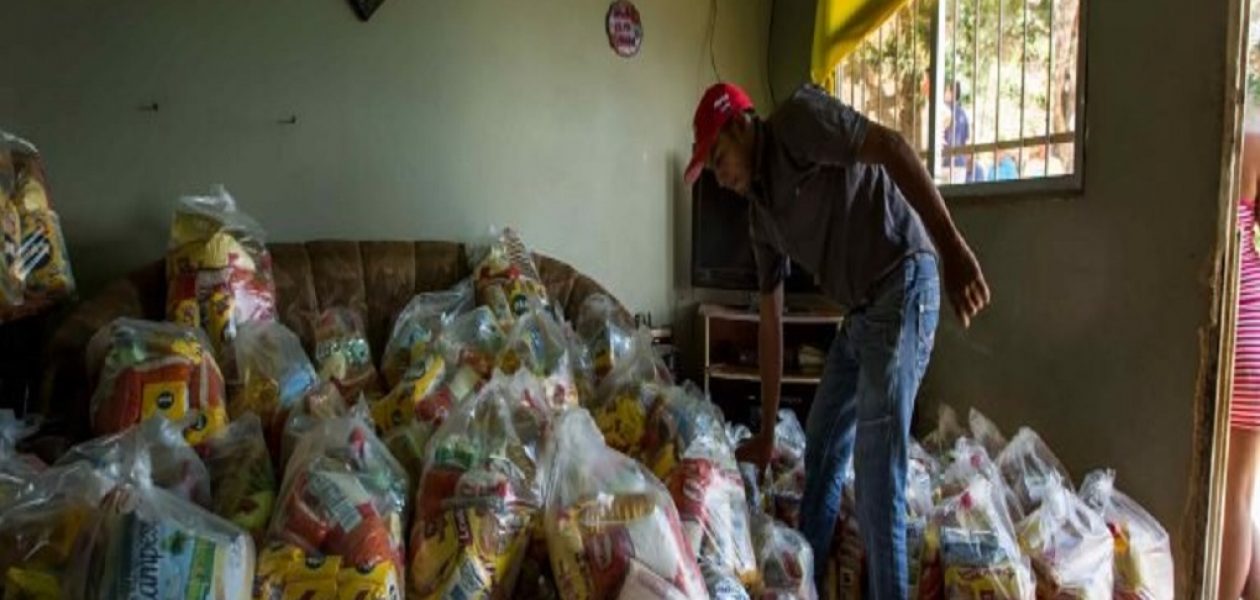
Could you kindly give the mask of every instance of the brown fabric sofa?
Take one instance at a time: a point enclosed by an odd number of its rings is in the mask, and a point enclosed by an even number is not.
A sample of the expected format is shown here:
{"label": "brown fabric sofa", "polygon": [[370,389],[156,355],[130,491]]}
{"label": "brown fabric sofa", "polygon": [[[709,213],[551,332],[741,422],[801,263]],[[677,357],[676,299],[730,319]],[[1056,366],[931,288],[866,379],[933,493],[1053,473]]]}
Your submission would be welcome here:
{"label": "brown fabric sofa", "polygon": [[[397,242],[318,241],[303,243],[269,244],[277,293],[277,309],[280,320],[299,335],[309,352],[312,346],[311,318],[328,307],[348,306],[363,316],[371,347],[378,361],[397,314],[416,293],[446,289],[470,274],[465,247],[460,243],[437,241]],[[164,320],[166,288],[164,262],[160,259],[105,287],[98,295],[76,307],[54,333],[47,346],[39,411],[48,419],[46,444],[59,445],[88,436],[88,400],[91,394],[90,377],[85,368],[85,348],[94,332],[114,319],[122,316]],[[606,292],[600,285],[561,261],[535,254],[536,265],[553,301],[571,321],[587,295]],[[39,454],[57,454],[56,448],[42,448]]]}

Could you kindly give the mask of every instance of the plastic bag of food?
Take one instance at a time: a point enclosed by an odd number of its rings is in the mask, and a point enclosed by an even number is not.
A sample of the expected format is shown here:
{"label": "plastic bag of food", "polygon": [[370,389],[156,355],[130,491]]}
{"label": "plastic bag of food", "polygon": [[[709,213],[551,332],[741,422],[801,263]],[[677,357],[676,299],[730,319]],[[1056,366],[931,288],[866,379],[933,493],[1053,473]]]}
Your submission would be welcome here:
{"label": "plastic bag of food", "polygon": [[1168,534],[1154,517],[1128,496],[1115,488],[1115,472],[1108,470],[1098,470],[1087,475],[1081,485],[1081,497],[1086,504],[1101,514],[1114,539],[1114,598],[1162,600],[1173,598],[1175,589],[1174,566]]}
{"label": "plastic bag of food", "polygon": [[578,405],[579,395],[577,388],[569,334],[566,326],[561,324],[546,310],[536,308],[520,314],[514,324],[498,360],[498,365],[505,373],[512,374],[522,368],[542,380],[548,402],[554,408],[574,407]]}
{"label": "plastic bag of food", "polygon": [[[153,484],[182,499],[204,507],[212,507],[211,480],[209,472],[200,457],[181,434],[185,423],[159,419],[149,419],[116,434],[96,438],[74,446],[54,464],[64,466],[80,462],[87,463],[104,476],[117,480],[125,479],[143,461],[144,477]],[[197,418],[187,416],[184,422]]]}
{"label": "plastic bag of food", "polygon": [[278,321],[243,322],[239,328],[235,346],[240,386],[235,396],[230,399],[228,408],[232,419],[251,411],[260,417],[265,430],[269,431],[277,423],[283,424],[289,409],[319,383],[316,372],[297,335]]}
{"label": "plastic bag of food", "polygon": [[261,422],[255,413],[247,413],[232,421],[224,435],[212,441],[205,461],[211,480],[214,512],[249,532],[256,543],[261,542],[273,509],[277,486]]}
{"label": "plastic bag of food", "polygon": [[1030,558],[1037,580],[1037,597],[1071,600],[1107,600],[1113,597],[1113,542],[1111,534],[1101,515],[1087,505],[1060,482],[1053,480],[1046,485],[1041,507],[1031,514],[1019,525],[1018,538],[1021,546]]}
{"label": "plastic bag of food", "polygon": [[645,449],[649,449],[644,461],[667,485],[678,511],[685,536],[697,559],[734,576],[744,585],[754,586],[759,578],[750,532],[748,504],[732,448],[728,444],[720,411],[696,389],[673,388],[651,417]]}
{"label": "plastic bag of food", "polygon": [[174,324],[119,318],[99,330],[90,341],[87,350],[87,363],[90,372],[97,374],[97,384],[90,402],[90,414],[93,430],[98,434],[116,433],[143,420],[158,417],[179,421],[195,414],[184,434],[190,444],[199,445],[220,433],[228,425],[223,379],[205,336],[198,330]]}
{"label": "plastic bag of food", "polygon": [[509,330],[515,319],[537,305],[545,308],[549,306],[547,291],[536,268],[530,252],[513,229],[505,228],[485,247],[476,249],[470,254],[477,305],[489,308],[499,321],[503,330]]}
{"label": "plastic bag of food", "polygon": [[150,477],[147,453],[141,448],[125,473],[102,499],[98,515],[84,531],[67,578],[71,590],[70,597],[89,599],[154,597],[200,598],[244,598],[250,594],[254,570],[254,544],[247,533],[229,522],[155,485]]}
{"label": "plastic bag of food", "polygon": [[675,506],[661,483],[639,463],[605,446],[593,418],[586,410],[572,409],[558,416],[551,440],[547,445],[545,462],[550,468],[546,515],[547,544],[556,581],[565,600],[648,597],[678,599],[708,597],[694,554],[683,534]]}
{"label": "plastic bag of food", "polygon": [[805,486],[805,466],[804,462],[806,441],[805,432],[794,412],[788,409],[781,409],[778,414],[779,420],[775,427],[775,445],[772,452],[767,484],[765,488],[766,501],[769,505],[767,509],[772,516],[794,527],[799,523],[800,505]]}
{"label": "plastic bag of food", "polygon": [[0,322],[10,321],[42,310],[74,293],[75,285],[58,216],[53,210],[49,197],[48,184],[40,154],[31,143],[0,130],[0,170],[8,181],[0,186],[0,237],[3,241],[3,250],[0,255]]}
{"label": "plastic bag of food", "polygon": [[1007,440],[996,425],[981,412],[973,408],[969,412],[968,418],[971,436],[984,447],[990,457],[997,457],[1004,450],[1007,444]]}
{"label": "plastic bag of food", "polygon": [[800,533],[763,513],[753,513],[752,518],[753,540],[762,576],[762,584],[755,595],[759,599],[814,600],[818,597],[814,582],[814,557],[808,542]]}
{"label": "plastic bag of food", "polygon": [[[277,563],[259,571],[264,574],[256,584],[258,588],[288,590],[309,573],[295,568],[304,557],[319,556],[327,560],[335,557],[339,594],[342,577],[351,577],[350,570],[372,575],[371,584],[382,593],[361,598],[399,598],[403,550],[402,530],[406,507],[408,484],[405,472],[374,433],[370,423],[356,415],[319,420],[301,437],[287,464],[275,514],[271,519],[266,558]],[[300,550],[296,555],[285,545]]]}
{"label": "plastic bag of food", "polygon": [[650,333],[641,329],[636,335],[632,352],[610,372],[586,406],[590,411],[604,436],[606,442],[611,448],[632,456],[640,455],[647,430],[647,419],[656,405],[663,400],[665,392],[672,384],[672,376],[652,347]]}
{"label": "plastic bag of food", "polygon": [[0,512],[0,588],[5,589],[5,598],[28,598],[51,599],[64,597],[65,571],[75,555],[76,544],[82,532],[90,526],[97,513],[101,497],[108,491],[111,482],[98,474],[88,463],[80,462],[72,465],[50,467],[33,479],[31,487],[18,496]]}
{"label": "plastic bag of food", "polygon": [[13,410],[3,408],[0,412],[0,510],[19,495],[29,490],[33,481],[45,466],[37,457],[16,452],[16,447],[19,441],[35,432],[39,425],[32,419],[18,419]]}
{"label": "plastic bag of food", "polygon": [[436,393],[444,396],[443,402],[451,405],[467,397],[490,379],[499,355],[506,343],[506,335],[493,314],[488,308],[482,306],[456,317],[444,329],[438,340],[439,351],[446,365],[446,378]]}
{"label": "plastic bag of food", "polygon": [[922,445],[928,452],[939,459],[942,463],[947,464],[953,462],[951,454],[958,439],[967,433],[959,423],[957,414],[952,407],[946,404],[941,404],[938,409],[938,419],[937,428],[923,438]]}
{"label": "plastic bag of food", "polygon": [[235,351],[230,347],[242,322],[275,320],[275,293],[270,255],[265,245],[265,234],[257,222],[237,208],[235,201],[221,185],[206,196],[187,196],[178,201],[171,227],[166,263],[167,281],[167,320],[205,330],[230,381],[236,381]]}
{"label": "plastic bag of food", "polygon": [[380,395],[380,386],[362,318],[353,310],[343,307],[333,307],[323,311],[317,320],[314,330],[315,346],[314,357],[321,380],[334,382],[344,399],[353,404],[357,403],[361,396],[370,399]]}
{"label": "plastic bag of food", "polygon": [[1015,537],[1014,528],[1007,515],[995,502],[991,483],[983,477],[975,477],[961,494],[945,500],[936,508],[926,544],[930,551],[939,551],[943,572],[945,597],[950,599],[999,600],[1031,600],[1036,592],[1033,577],[1027,557],[1023,555]]}
{"label": "plastic bag of food", "polygon": [[323,382],[301,397],[297,403],[292,406],[285,421],[281,438],[281,448],[280,459],[277,464],[279,471],[283,472],[296,446],[304,435],[317,427],[322,421],[348,416],[349,410],[337,389],[331,382]]}
{"label": "plastic bag of food", "polygon": [[391,389],[401,382],[404,374],[412,364],[421,361],[434,350],[437,337],[446,323],[473,308],[472,280],[466,279],[447,290],[421,293],[413,297],[397,317],[382,356],[382,375]]}
{"label": "plastic bag of food", "polygon": [[1071,479],[1067,470],[1048,447],[1033,430],[1025,427],[1020,430],[996,459],[997,466],[1006,482],[1018,500],[1022,515],[1029,515],[1040,506],[1046,486],[1053,481],[1058,481],[1070,486]]}
{"label": "plastic bag of food", "polygon": [[266,547],[259,555],[255,578],[253,598],[261,600],[281,600],[293,598],[364,600],[402,600],[403,596],[396,566],[389,562],[382,562],[363,570],[347,564],[342,556],[326,555],[279,541]]}
{"label": "plastic bag of food", "polygon": [[625,356],[631,352],[634,339],[635,326],[612,298],[604,294],[596,293],[587,297],[581,305],[576,323],[576,333],[592,358],[595,378],[597,383],[609,374],[615,365]]}
{"label": "plastic bag of food", "polygon": [[499,373],[473,397],[460,403],[432,438],[422,480],[416,493],[415,518],[411,534],[408,597],[417,598],[483,597],[511,598],[530,539],[541,524],[540,514],[543,507],[543,482],[540,475],[539,454],[548,416],[529,396],[540,397],[544,393],[538,381],[525,370],[512,377]]}

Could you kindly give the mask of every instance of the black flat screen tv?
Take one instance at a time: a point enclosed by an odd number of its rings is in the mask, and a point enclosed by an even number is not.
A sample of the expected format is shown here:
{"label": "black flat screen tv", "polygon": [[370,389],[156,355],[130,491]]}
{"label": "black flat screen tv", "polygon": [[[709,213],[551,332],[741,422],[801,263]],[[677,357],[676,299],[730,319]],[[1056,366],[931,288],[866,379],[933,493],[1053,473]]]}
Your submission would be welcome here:
{"label": "black flat screen tv", "polygon": [[[692,187],[692,225],[691,280],[694,287],[754,292],[758,290],[757,271],[750,235],[749,212],[749,201],[744,197],[721,187],[711,171],[705,170]],[[797,264],[792,263],[789,278],[785,282],[785,291],[796,294],[817,294],[821,291],[815,284],[813,276]]]}

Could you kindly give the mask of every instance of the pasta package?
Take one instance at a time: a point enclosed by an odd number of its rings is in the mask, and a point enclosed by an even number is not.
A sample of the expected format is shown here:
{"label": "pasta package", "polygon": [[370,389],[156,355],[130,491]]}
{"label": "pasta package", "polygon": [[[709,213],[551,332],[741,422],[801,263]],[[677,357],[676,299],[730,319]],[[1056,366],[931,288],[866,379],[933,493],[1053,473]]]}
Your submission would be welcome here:
{"label": "pasta package", "polygon": [[[295,547],[307,556],[338,557],[338,577],[351,568],[361,573],[388,572],[383,581],[401,582],[403,549],[402,530],[408,486],[406,474],[363,418],[352,415],[319,420],[302,435],[287,464],[277,504],[268,533],[268,551],[282,544]],[[269,586],[287,589],[292,582],[282,574],[288,572],[300,579],[308,573],[277,568],[271,570]],[[366,596],[372,600],[397,596]],[[395,586],[385,592],[398,594]]]}
{"label": "pasta package", "polygon": [[1136,502],[1114,487],[1115,474],[1107,469],[1088,474],[1081,485],[1081,496],[1085,503],[1101,515],[1113,537],[1114,555],[1114,597],[1129,600],[1164,600],[1173,598],[1175,587],[1174,567],[1169,536],[1157,520]]}
{"label": "pasta package", "polygon": [[595,395],[586,405],[604,436],[605,442],[613,449],[632,456],[640,456],[648,429],[648,418],[664,398],[673,381],[668,370],[652,348],[650,334],[645,330],[637,332],[632,353],[608,375],[598,388]]}
{"label": "pasta package", "polygon": [[88,369],[98,374],[96,387],[90,402],[90,413],[93,430],[98,434],[116,433],[143,420],[158,417],[180,422],[192,416],[184,433],[190,444],[197,446],[220,434],[228,422],[223,379],[205,336],[197,330],[174,324],[119,318],[97,332],[90,341],[87,352]]}
{"label": "pasta package", "polygon": [[536,399],[544,394],[538,380],[522,370],[512,377],[498,373],[477,395],[461,403],[433,436],[415,504],[416,508],[410,546],[409,598],[512,598],[531,539],[540,528],[543,493],[539,456],[548,418]]}
{"label": "pasta package", "polygon": [[396,319],[382,357],[382,374],[390,388],[397,386],[410,366],[430,355],[435,348],[436,340],[444,326],[457,316],[472,309],[473,293],[471,280],[465,279],[450,289],[441,291],[418,294],[405,306]]}
{"label": "pasta package", "polygon": [[0,186],[0,322],[7,322],[39,311],[74,294],[75,284],[58,215],[52,208],[48,183],[40,153],[30,142],[0,130],[0,178],[5,180]]}
{"label": "pasta package", "polygon": [[342,600],[402,600],[401,583],[397,580],[398,572],[390,563],[380,563],[371,568],[361,569],[346,564],[341,556],[331,556],[310,552],[290,544],[276,543],[263,550],[259,556],[253,591],[254,600],[285,600],[293,598],[314,598]]}
{"label": "pasta package", "polygon": [[545,521],[548,550],[560,595],[564,600],[585,600],[591,598],[705,598],[709,597],[693,553],[684,535],[675,505],[661,483],[639,463],[606,446],[592,417],[583,409],[572,409],[560,414],[546,453],[550,482]]}
{"label": "pasta package", "polygon": [[221,185],[210,195],[182,197],[177,204],[172,224],[166,261],[167,283],[167,317],[170,321],[205,331],[230,380],[236,382],[235,352],[232,346],[239,327],[243,322],[275,320],[275,293],[270,255],[265,245],[265,234],[258,223],[237,208],[235,201]]}

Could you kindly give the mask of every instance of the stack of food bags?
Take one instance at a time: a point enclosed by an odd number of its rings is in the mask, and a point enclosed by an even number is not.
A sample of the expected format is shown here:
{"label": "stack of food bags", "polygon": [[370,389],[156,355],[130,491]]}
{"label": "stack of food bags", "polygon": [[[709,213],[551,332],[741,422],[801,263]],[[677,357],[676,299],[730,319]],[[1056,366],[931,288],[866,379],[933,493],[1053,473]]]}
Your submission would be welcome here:
{"label": "stack of food bags", "polygon": [[289,460],[268,534],[268,545],[259,558],[255,593],[265,598],[307,597],[344,597],[368,600],[401,598],[403,547],[402,530],[406,507],[408,484],[405,473],[374,433],[364,414],[356,414],[319,420],[302,435]]}
{"label": "stack of food bags", "polygon": [[119,318],[97,332],[88,344],[87,363],[91,372],[97,374],[97,384],[90,402],[90,414],[93,430],[98,434],[115,433],[143,420],[156,417],[179,421],[193,415],[184,436],[194,445],[200,445],[220,433],[228,425],[223,379],[205,336],[200,331],[180,325]]}
{"label": "stack of food bags", "polygon": [[29,142],[0,130],[0,323],[11,321],[40,311],[74,294],[75,285],[58,216],[52,209],[43,162],[38,150]]}
{"label": "stack of food bags", "polygon": [[1060,481],[1052,480],[1044,487],[1041,506],[1024,520],[1019,526],[1018,538],[1021,546],[1029,556],[1037,579],[1037,597],[1088,600],[1106,600],[1112,597],[1113,571],[1109,566],[1113,563],[1113,542],[1111,534],[1101,516],[1088,506]]}
{"label": "stack of food bags", "polygon": [[583,400],[584,405],[592,414],[608,446],[620,452],[633,456],[641,455],[648,424],[648,418],[673,383],[671,374],[652,348],[650,334],[644,329],[636,334],[630,353],[609,374],[602,382],[592,398]]}
{"label": "stack of food bags", "polygon": [[315,346],[314,357],[321,379],[335,384],[343,398],[352,404],[359,402],[360,398],[372,399],[380,395],[379,381],[363,321],[358,312],[346,307],[331,307],[321,312],[314,327]]}
{"label": "stack of food bags", "polygon": [[91,528],[99,513],[100,501],[110,486],[110,481],[99,475],[87,462],[77,462],[71,465],[51,467],[32,479],[30,487],[10,500],[0,512],[0,588],[4,588],[5,598],[56,599],[66,597],[65,581],[81,534]]}
{"label": "stack of food bags", "polygon": [[513,376],[498,374],[473,397],[460,403],[432,438],[421,484],[417,490],[415,516],[411,537],[408,597],[418,598],[482,597],[511,598],[532,537],[540,530],[544,495],[539,456],[548,421],[548,412],[539,406],[544,393],[538,381],[525,370]]}
{"label": "stack of food bags", "polygon": [[814,582],[814,560],[813,553],[807,541],[799,532],[763,513],[752,514],[752,531],[762,582],[754,596],[760,600],[814,600],[818,597]]}
{"label": "stack of food bags", "polygon": [[1087,474],[1081,486],[1081,496],[1085,503],[1101,515],[1114,539],[1114,598],[1138,598],[1154,600],[1164,600],[1174,598],[1174,567],[1168,534],[1152,516],[1133,500],[1114,487],[1115,473],[1103,470]]}
{"label": "stack of food bags", "polygon": [[153,481],[148,447],[140,443],[127,443],[124,447],[119,474],[101,500],[94,518],[81,531],[75,544],[74,561],[66,577],[72,598],[101,599],[151,597],[202,598],[244,598],[250,594],[255,562],[254,545],[247,533],[229,522],[157,486]]}
{"label": "stack of food bags", "polygon": [[553,408],[574,407],[578,405],[579,397],[571,354],[574,348],[566,327],[554,319],[549,311],[536,307],[518,316],[498,360],[498,367],[510,375],[522,369],[541,379],[546,393],[546,401]]}
{"label": "stack of food bags", "polygon": [[251,411],[259,418],[269,447],[273,453],[279,453],[282,431],[292,409],[318,386],[317,375],[296,334],[277,321],[242,322],[235,342],[236,360],[240,385],[233,389],[228,404],[229,413],[234,420]]}
{"label": "stack of food bags", "polygon": [[172,222],[166,263],[167,281],[167,319],[176,323],[205,330],[230,381],[236,381],[235,352],[231,347],[239,327],[243,322],[275,320],[275,294],[270,255],[265,246],[265,236],[260,224],[238,209],[232,197],[220,186],[208,196],[188,196],[180,199]]}
{"label": "stack of food bags", "polygon": [[225,434],[211,441],[205,459],[211,482],[213,511],[250,533],[256,543],[261,542],[274,507],[277,487],[272,464],[260,419],[253,413],[245,413],[231,422]]}
{"label": "stack of food bags", "polygon": [[656,476],[666,483],[680,516],[684,534],[705,573],[706,584],[711,594],[724,587],[746,586],[755,588],[759,579],[749,524],[749,507],[733,451],[729,443],[720,411],[693,386],[669,388],[650,416],[640,462],[651,468]]}
{"label": "stack of food bags", "polygon": [[643,465],[605,445],[593,418],[584,409],[571,409],[558,416],[546,453],[549,481],[545,523],[548,547],[553,572],[563,600],[584,600],[592,598],[708,598],[693,552],[684,535],[674,503],[662,484]]}
{"label": "stack of food bags", "polygon": [[510,330],[517,317],[536,307],[549,308],[548,294],[529,251],[513,229],[503,229],[486,247],[476,249],[470,256],[477,304],[489,308],[498,320],[503,330]]}
{"label": "stack of food bags", "polygon": [[472,309],[473,296],[471,280],[465,279],[449,290],[422,293],[413,297],[396,318],[392,331],[382,356],[382,374],[389,388],[393,389],[402,382],[413,365],[422,364],[436,351],[436,341],[444,326],[457,316]]}
{"label": "stack of food bags", "polygon": [[0,412],[0,510],[17,496],[31,488],[32,482],[45,466],[37,457],[17,452],[17,443],[37,430],[37,426],[32,420],[18,419],[13,410],[3,408]]}
{"label": "stack of food bags", "polygon": [[942,502],[935,510],[927,533],[925,551],[930,555],[939,552],[942,567],[945,597],[953,599],[990,599],[1033,600],[1035,592],[1034,580],[1028,560],[1017,543],[1013,525],[1000,505],[1000,494],[993,493],[991,481],[983,477],[973,477],[963,492]]}

